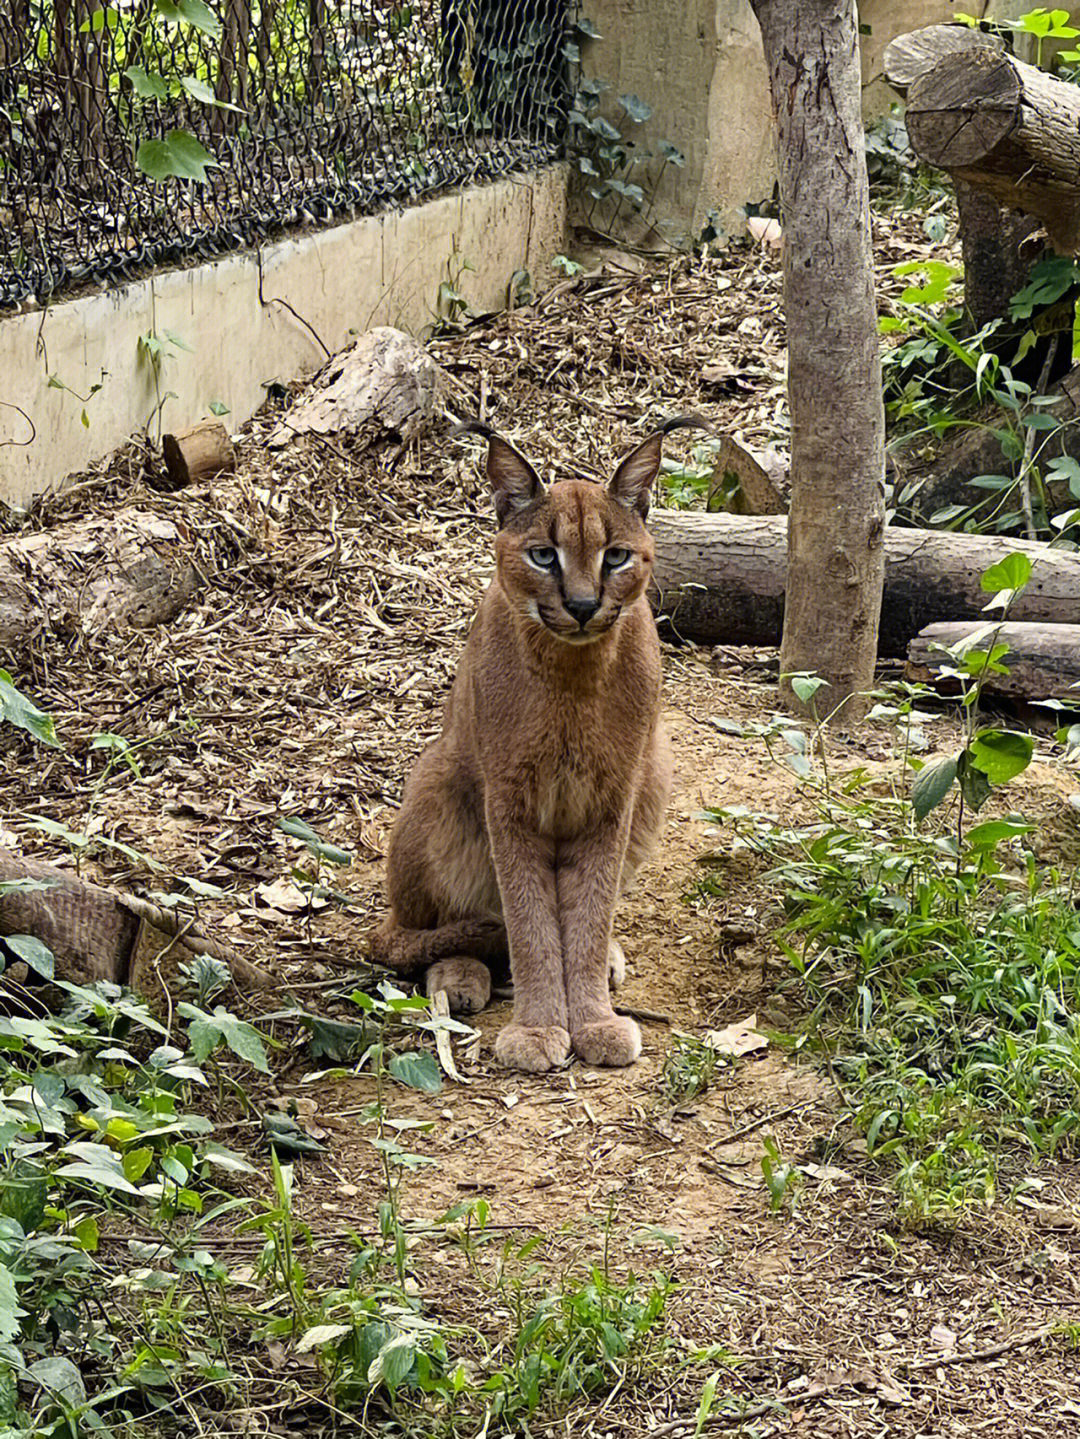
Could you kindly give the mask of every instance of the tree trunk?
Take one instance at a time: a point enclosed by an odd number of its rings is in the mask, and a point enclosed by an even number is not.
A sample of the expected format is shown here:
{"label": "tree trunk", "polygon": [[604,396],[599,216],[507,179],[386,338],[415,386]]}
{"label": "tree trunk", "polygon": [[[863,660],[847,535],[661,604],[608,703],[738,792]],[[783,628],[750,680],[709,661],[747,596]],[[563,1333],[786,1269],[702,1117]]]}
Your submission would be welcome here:
{"label": "tree trunk", "polygon": [[[1011,621],[1002,625],[993,637],[993,643],[1004,642],[1011,648],[1001,661],[1008,674],[988,673],[984,682],[984,690],[992,693],[1035,700],[1057,697],[1067,700],[1070,687],[1080,684],[1080,624],[1047,624]],[[942,647],[952,647],[984,626],[968,622],[946,622],[928,625],[909,643],[907,674],[910,679],[933,682],[939,667],[953,663],[942,652]],[[954,691],[958,689],[957,682],[945,679],[940,682]],[[977,647],[985,650],[992,641],[985,639]],[[1080,702],[1073,697],[1072,706],[1080,708]]]}
{"label": "tree trunk", "polygon": [[[860,716],[872,687],[884,569],[884,421],[863,128],[857,28],[853,0],[751,0],[762,30],[777,130],[779,184],[784,226],[784,283],[792,440],[788,594],[781,651],[781,673],[814,671],[830,682],[832,703],[844,702],[848,723]],[[788,683],[781,682],[786,703],[797,704]]]}
{"label": "tree trunk", "polygon": [[227,0],[219,46],[218,72],[215,83],[215,97],[221,103],[238,105],[242,114],[220,107],[213,107],[211,121],[215,133],[223,134],[232,133],[248,108],[249,72],[248,58],[251,23],[251,0]]}
{"label": "tree trunk", "polygon": [[306,101],[310,104],[314,104],[321,100],[323,91],[326,41],[327,13],[325,0],[309,0],[309,53],[307,71],[307,86]]}
{"label": "tree trunk", "polygon": [[[1032,264],[1041,254],[1042,246],[1035,238],[1041,223],[1032,216],[1011,211],[983,191],[958,178],[955,185],[959,216],[964,272],[965,304],[974,326],[980,328],[995,319],[1008,318],[1011,298],[1028,284]],[[1000,353],[1013,344],[1028,325],[1024,323],[1005,326],[1005,335],[1000,329],[992,338],[995,352]]]}
{"label": "tree trunk", "polygon": [[1073,253],[1080,243],[1080,89],[1014,58],[983,46],[948,55],[914,82],[908,94],[907,127],[914,151],[923,159],[995,197],[1004,206],[1033,214],[1043,223],[1059,253]]}
{"label": "tree trunk", "polygon": [[895,37],[885,48],[882,59],[883,73],[889,85],[902,97],[906,96],[911,87],[945,58],[958,54],[968,54],[976,48],[998,55],[1005,54],[1005,45],[1000,37],[960,24],[934,24]]}
{"label": "tree trunk", "polygon": [[[782,517],[756,517],[654,510],[649,519],[655,545],[654,602],[679,637],[709,643],[777,645],[785,615],[785,584],[788,567],[787,521]],[[1014,604],[1011,616],[1020,621],[1080,624],[1080,554],[1011,538],[887,527],[885,533],[886,562],[879,642],[882,655],[905,656],[909,640],[927,625],[947,616],[957,619],[983,619],[987,596],[979,586],[980,575],[1013,551],[1026,553],[1034,562],[1033,579]]]}

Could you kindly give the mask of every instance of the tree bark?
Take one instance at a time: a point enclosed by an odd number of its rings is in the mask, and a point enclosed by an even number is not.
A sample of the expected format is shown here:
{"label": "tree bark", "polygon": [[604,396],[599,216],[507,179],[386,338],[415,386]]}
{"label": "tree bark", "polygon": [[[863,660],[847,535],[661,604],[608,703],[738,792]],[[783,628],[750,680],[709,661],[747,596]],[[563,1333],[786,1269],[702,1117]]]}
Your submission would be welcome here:
{"label": "tree bark", "polygon": [[1080,89],[1018,60],[984,46],[949,54],[913,83],[908,94],[907,127],[913,148],[918,156],[996,198],[1003,205],[1038,216],[1059,253],[1073,253],[1080,243]]}
{"label": "tree bark", "polygon": [[369,444],[392,433],[405,443],[427,432],[436,422],[443,373],[424,347],[404,332],[388,327],[376,327],[358,337],[349,347],[332,357],[270,435],[269,448],[281,448],[299,433],[348,434]]}
{"label": "tree bark", "polygon": [[[251,0],[227,0],[219,44],[218,71],[215,82],[215,97],[221,103],[238,105],[242,113],[248,108],[249,71],[248,63],[251,22]],[[211,123],[215,133],[224,134],[232,133],[244,115],[224,108],[216,107],[212,110]]]}
{"label": "tree bark", "polygon": [[[984,683],[984,691],[1024,699],[1066,698],[1069,688],[1080,683],[1080,624],[1043,624],[1011,621],[1002,625],[993,637],[993,643],[1004,642],[1011,648],[1001,661],[1008,674],[987,673]],[[969,622],[945,622],[928,625],[909,643],[907,674],[910,679],[933,682],[940,667],[952,663],[940,648],[954,646],[983,626]],[[943,685],[954,690],[958,688],[956,681],[942,680]],[[977,646],[985,650],[992,641],[988,638]]]}
{"label": "tree bark", "polygon": [[[654,603],[680,638],[709,643],[777,645],[784,621],[786,576],[788,571],[787,521],[782,517],[756,517],[654,510],[649,519],[655,546]],[[879,640],[881,655],[905,656],[910,639],[927,625],[947,616],[957,619],[985,619],[986,594],[980,589],[980,574],[1010,553],[1022,552],[1033,558],[1034,571],[1030,584],[1016,600],[1011,614],[1020,621],[1080,624],[1080,554],[1011,538],[887,527],[885,531],[886,564]]]}
{"label": "tree bark", "polygon": [[0,541],[0,653],[16,651],[39,634],[69,631],[78,628],[96,632],[113,625],[151,626],[172,619],[198,590],[198,576],[181,533],[172,521],[152,513],[130,510],[109,517],[60,525],[48,531],[21,535]]}
{"label": "tree bark", "polygon": [[[762,31],[776,123],[780,196],[784,225],[784,281],[792,442],[788,597],[781,650],[781,674],[812,670],[827,680],[849,723],[860,716],[872,685],[884,570],[884,422],[863,129],[857,29],[853,0],[751,0]],[[799,706],[789,684],[781,682],[786,704]]]}

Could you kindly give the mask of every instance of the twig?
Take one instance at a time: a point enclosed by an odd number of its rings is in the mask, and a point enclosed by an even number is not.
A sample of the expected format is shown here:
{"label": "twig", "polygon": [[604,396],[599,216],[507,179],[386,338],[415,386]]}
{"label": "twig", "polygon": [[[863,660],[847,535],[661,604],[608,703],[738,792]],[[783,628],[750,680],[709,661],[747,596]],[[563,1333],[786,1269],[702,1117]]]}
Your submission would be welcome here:
{"label": "twig", "polygon": [[[702,1421],[688,1417],[672,1420],[648,1431],[648,1439],[665,1439],[669,1436],[695,1432],[700,1428],[738,1424],[773,1413],[782,1405],[798,1402],[805,1405],[856,1386],[851,1375],[815,1390],[798,1392],[783,1391],[773,1400],[742,1409],[711,1413]],[[910,1373],[934,1369],[946,1365],[981,1362],[1044,1340],[1054,1334],[1054,1326],[1045,1326],[979,1350],[942,1355],[931,1359],[909,1362],[897,1367]]]}
{"label": "twig", "polygon": [[706,1152],[731,1143],[767,1125],[813,1105],[816,1100],[807,1100],[793,1104],[781,1109],[770,1113],[736,1130],[706,1146]]}
{"label": "twig", "polygon": [[1054,1334],[1056,1326],[1049,1325],[1015,1336],[979,1350],[954,1352],[923,1360],[909,1362],[904,1367],[912,1373],[948,1365],[980,1362],[998,1357],[1002,1354],[1040,1342]]}
{"label": "twig", "polygon": [[673,1022],[672,1018],[665,1014],[647,1009],[635,1008],[620,1004],[614,1004],[615,1013],[640,1021],[655,1023],[670,1026]]}

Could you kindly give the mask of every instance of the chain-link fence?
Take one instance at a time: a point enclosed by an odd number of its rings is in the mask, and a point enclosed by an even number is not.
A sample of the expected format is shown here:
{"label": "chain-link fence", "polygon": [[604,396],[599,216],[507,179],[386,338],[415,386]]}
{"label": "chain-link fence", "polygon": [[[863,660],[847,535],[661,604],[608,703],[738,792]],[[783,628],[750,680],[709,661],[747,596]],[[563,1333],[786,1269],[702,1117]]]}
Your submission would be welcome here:
{"label": "chain-link fence", "polygon": [[412,201],[445,187],[546,163],[559,155],[568,107],[568,0],[139,0],[0,0],[0,305],[89,281],[115,283],[148,265],[204,257],[251,243],[291,225],[321,222]]}

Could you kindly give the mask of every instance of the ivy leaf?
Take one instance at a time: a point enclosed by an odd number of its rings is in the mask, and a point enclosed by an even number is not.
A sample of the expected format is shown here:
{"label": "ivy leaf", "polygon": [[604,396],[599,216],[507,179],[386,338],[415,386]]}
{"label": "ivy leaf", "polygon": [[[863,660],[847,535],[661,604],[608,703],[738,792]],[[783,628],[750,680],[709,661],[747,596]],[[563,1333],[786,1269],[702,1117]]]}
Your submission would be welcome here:
{"label": "ivy leaf", "polygon": [[85,1404],[87,1396],[83,1379],[77,1366],[68,1358],[54,1355],[40,1360],[29,1366],[26,1373],[40,1385],[48,1398],[59,1401],[67,1408],[74,1409]]}
{"label": "ivy leaf", "polygon": [[118,1191],[141,1199],[140,1191],[127,1179],[119,1156],[102,1144],[86,1142],[68,1145],[61,1153],[74,1156],[75,1162],[64,1165],[55,1171],[58,1176],[73,1179],[82,1179],[96,1186]]}
{"label": "ivy leaf", "polygon": [[317,832],[303,820],[294,817],[278,820],[277,827],[280,831],[303,842],[313,855],[337,866],[351,865],[353,857],[351,853],[325,842]]}
{"label": "ivy leaf", "polygon": [[635,94],[631,93],[618,96],[619,102],[631,120],[637,123],[641,123],[649,119],[653,113],[652,107]]}
{"label": "ivy leaf", "polygon": [[295,1345],[294,1352],[298,1354],[304,1354],[323,1346],[352,1333],[353,1329],[351,1324],[332,1324],[316,1325],[306,1331]]}
{"label": "ivy leaf", "polygon": [[17,1164],[15,1171],[8,1170],[0,1190],[0,1214],[17,1222],[27,1236],[32,1234],[44,1220],[48,1198],[48,1183],[45,1173],[24,1161],[21,1165]]}
{"label": "ivy leaf", "polygon": [[136,65],[131,65],[126,68],[123,73],[130,82],[135,93],[139,98],[161,100],[166,99],[168,93],[166,84],[160,76],[148,74],[144,67]]}
{"label": "ivy leaf", "polygon": [[268,1112],[263,1115],[263,1126],[272,1149],[277,1152],[296,1153],[323,1152],[326,1147],[306,1133],[294,1119],[286,1114],[278,1112]]}
{"label": "ivy leaf", "polygon": [[218,1004],[211,1015],[187,1002],[181,1002],[177,1008],[178,1015],[191,1021],[188,1032],[192,1056],[197,1064],[202,1064],[222,1042],[239,1058],[251,1064],[262,1073],[269,1073],[269,1067],[262,1039],[255,1028]]}
{"label": "ivy leaf", "polygon": [[802,704],[808,706],[820,688],[828,686],[828,681],[816,675],[808,674],[794,674],[789,677],[792,690]]}
{"label": "ivy leaf", "polygon": [[403,1382],[413,1368],[416,1356],[415,1339],[409,1333],[399,1333],[381,1348],[368,1370],[367,1377],[369,1384],[374,1386],[380,1383],[392,1392]]}
{"label": "ivy leaf", "polygon": [[1029,557],[1022,553],[1013,553],[988,568],[980,577],[980,587],[985,593],[996,594],[1004,590],[1016,591],[1022,589],[1029,581],[1032,571],[1032,563]]}
{"label": "ivy leaf", "polygon": [[55,748],[62,748],[56,737],[54,722],[51,717],[45,714],[14,686],[13,678],[7,670],[0,668],[0,718],[29,733],[45,745]]}
{"label": "ivy leaf", "polygon": [[911,798],[916,820],[921,821],[938,805],[943,801],[957,776],[958,769],[957,760],[949,755],[927,763],[917,774],[912,786]]}
{"label": "ivy leaf", "polygon": [[1034,832],[1034,825],[1003,820],[985,822],[971,829],[966,836],[966,842],[973,849],[992,849],[1003,840],[1021,836]]}
{"label": "ivy leaf", "polygon": [[155,8],[163,18],[174,23],[186,22],[212,38],[218,38],[221,31],[221,24],[217,17],[202,0],[154,0]]}
{"label": "ivy leaf", "polygon": [[411,1088],[432,1094],[440,1092],[442,1086],[442,1078],[437,1062],[431,1054],[424,1052],[408,1052],[392,1056],[387,1067],[392,1077]]}
{"label": "ivy leaf", "polygon": [[10,1272],[4,1265],[0,1263],[0,1342],[9,1343],[17,1338],[20,1330],[18,1297],[13,1277]]}
{"label": "ivy leaf", "polygon": [[38,938],[28,935],[20,934],[0,937],[0,949],[5,949],[16,959],[24,963],[44,980],[51,981],[55,976],[55,963],[53,954]]}
{"label": "ivy leaf", "polygon": [[220,164],[190,132],[175,129],[168,132],[164,139],[142,140],[136,155],[136,166],[153,179],[159,181],[176,178],[205,182],[207,178],[206,170],[210,167],[220,168]]}

